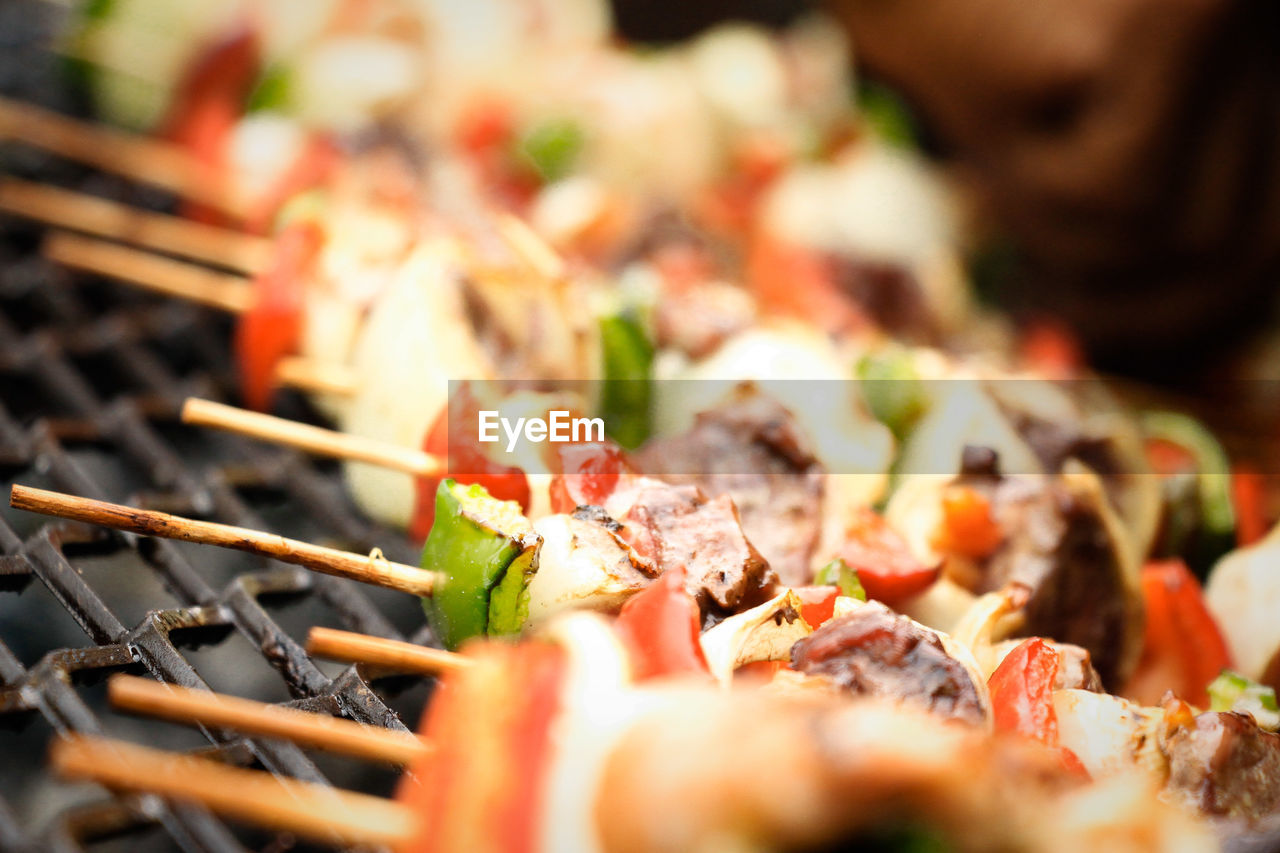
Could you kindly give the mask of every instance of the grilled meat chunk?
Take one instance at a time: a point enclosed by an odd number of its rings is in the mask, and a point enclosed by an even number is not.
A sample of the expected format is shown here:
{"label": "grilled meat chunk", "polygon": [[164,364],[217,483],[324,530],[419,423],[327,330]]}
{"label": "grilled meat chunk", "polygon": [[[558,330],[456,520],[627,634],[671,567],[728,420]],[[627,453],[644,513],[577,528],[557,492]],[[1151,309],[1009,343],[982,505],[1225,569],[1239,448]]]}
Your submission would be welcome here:
{"label": "grilled meat chunk", "polygon": [[1260,729],[1249,715],[1230,712],[1204,712],[1195,717],[1193,723],[1175,728],[1161,744],[1169,763],[1169,774],[1164,790],[1177,801],[1210,815],[1253,820],[1280,810],[1280,735]]}
{"label": "grilled meat chunk", "polygon": [[824,676],[850,693],[892,698],[942,715],[981,725],[986,719],[988,705],[980,677],[945,649],[942,635],[874,601],[844,616],[826,622],[809,637],[796,643],[792,651],[793,667],[804,674]]}
{"label": "grilled meat chunk", "polygon": [[823,471],[789,412],[771,398],[753,392],[699,416],[694,427],[686,434],[651,443],[638,459],[641,469],[667,481],[697,484],[708,496],[729,495],[738,508],[745,532],[785,585],[798,586],[810,581],[810,561],[821,530],[823,489]]}
{"label": "grilled meat chunk", "polygon": [[710,500],[696,485],[673,486],[656,483],[638,489],[624,518],[621,538],[661,572],[684,567],[687,573],[689,592],[697,598],[705,614],[710,610],[732,612],[760,603],[769,596],[777,580],[768,563],[746,537],[733,500],[724,495]]}
{"label": "grilled meat chunk", "polygon": [[1078,470],[1055,476],[967,477],[964,482],[988,495],[993,516],[1006,536],[1002,545],[988,560],[961,573],[948,571],[950,577],[977,594],[1016,587],[1026,591],[1025,620],[1019,636],[1041,636],[1085,648],[1103,684],[1115,690],[1129,674],[1140,652],[1142,636],[1141,604],[1136,585],[1136,574],[1126,557],[1125,546],[1096,475]]}

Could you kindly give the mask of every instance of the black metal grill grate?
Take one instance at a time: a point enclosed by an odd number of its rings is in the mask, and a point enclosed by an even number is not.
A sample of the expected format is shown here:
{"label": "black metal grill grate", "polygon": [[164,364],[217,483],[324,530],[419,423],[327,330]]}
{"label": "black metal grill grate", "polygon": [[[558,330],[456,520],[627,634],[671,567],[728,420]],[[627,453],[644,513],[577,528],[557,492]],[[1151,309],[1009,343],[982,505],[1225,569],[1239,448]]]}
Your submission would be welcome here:
{"label": "black metal grill grate", "polygon": [[[99,680],[111,671],[130,669],[181,685],[202,686],[323,711],[378,725],[404,728],[402,718],[386,701],[392,694],[412,726],[424,691],[394,692],[412,682],[387,683],[391,693],[375,693],[353,668],[320,667],[299,645],[310,625],[322,624],[391,637],[424,640],[421,612],[413,598],[309,573],[243,554],[166,541],[147,540],[5,510],[0,520],[0,755],[0,850],[113,850],[121,835],[142,834],[145,849],[240,850],[264,837],[238,835],[200,809],[166,807],[152,798],[104,799],[92,786],[66,786],[44,777],[44,753],[54,732],[108,733],[165,746],[175,742],[171,726],[120,719],[104,708]],[[0,274],[0,466],[5,484],[18,482],[297,536],[359,551],[379,546],[395,559],[414,561],[413,550],[402,535],[365,523],[343,494],[336,465],[316,465],[294,453],[184,427],[177,422],[178,407],[188,394],[220,397],[231,381],[225,319],[205,310],[133,293],[111,284],[74,280],[30,255],[33,233],[6,222],[6,235],[21,255]],[[292,745],[209,730],[203,734],[223,758],[298,777],[388,793],[392,775],[336,762],[332,774]],[[76,797],[53,815],[42,812],[72,793]],[[288,838],[264,841],[274,850],[291,846]]]}
{"label": "black metal grill grate", "polygon": [[[61,732],[97,733],[168,749],[207,750],[226,761],[367,792],[389,794],[398,775],[390,769],[304,752],[287,743],[209,729],[196,730],[119,715],[106,707],[103,678],[122,670],[396,728],[415,725],[430,686],[425,679],[383,679],[373,689],[357,669],[310,660],[301,645],[310,626],[322,625],[429,643],[420,608],[414,598],[300,570],[238,552],[139,538],[12,511],[0,507],[0,851],[220,851],[305,849],[291,838],[227,825],[200,808],[168,806],[153,796],[112,796],[93,784],[69,784],[51,777],[45,760],[50,741]],[[360,552],[379,546],[393,559],[415,563],[417,554],[403,535],[366,522],[344,495],[338,466],[234,437],[181,426],[176,413],[186,395],[234,399],[229,343],[230,319],[214,312],[64,273],[39,259],[39,230],[0,218],[0,484],[22,483],[275,532]],[[74,107],[47,52],[53,3],[7,0],[0,7],[0,92]],[[102,193],[143,206],[164,206],[166,198],[15,148],[0,145],[0,171]],[[299,398],[285,395],[283,413],[305,419],[312,415]]]}

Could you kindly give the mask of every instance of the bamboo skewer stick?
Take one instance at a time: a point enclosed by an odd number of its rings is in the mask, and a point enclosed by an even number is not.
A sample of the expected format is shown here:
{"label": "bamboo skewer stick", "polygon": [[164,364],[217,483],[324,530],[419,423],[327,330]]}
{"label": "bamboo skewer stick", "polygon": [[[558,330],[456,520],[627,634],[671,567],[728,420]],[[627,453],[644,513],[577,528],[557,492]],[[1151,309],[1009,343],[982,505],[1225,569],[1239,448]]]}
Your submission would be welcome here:
{"label": "bamboo skewer stick", "polygon": [[188,398],[184,404],[181,417],[184,423],[210,427],[298,448],[312,454],[365,462],[418,476],[434,476],[445,470],[442,461],[436,456],[414,449],[322,428],[197,398]]}
{"label": "bamboo skewer stick", "polygon": [[314,626],[309,633],[306,646],[308,653],[314,656],[343,662],[368,664],[400,673],[434,675],[460,670],[472,664],[469,659],[457,653],[356,633]]}
{"label": "bamboo skewer stick", "polygon": [[54,226],[87,233],[234,269],[246,273],[256,272],[267,264],[272,244],[267,239],[174,216],[142,210],[110,200],[51,186],[8,178],[0,179],[0,209]]}
{"label": "bamboo skewer stick", "polygon": [[0,138],[22,142],[75,161],[173,192],[184,198],[212,207],[239,219],[245,218],[244,204],[232,195],[209,167],[182,149],[170,143],[138,136],[75,120],[32,105],[0,97]]}
{"label": "bamboo skewer stick", "polygon": [[99,525],[144,535],[216,545],[265,556],[323,573],[423,596],[430,594],[436,578],[436,573],[409,565],[333,549],[254,530],[193,519],[14,484],[11,490],[10,505],[15,508]]}
{"label": "bamboo skewer stick", "polygon": [[522,220],[510,214],[503,213],[496,216],[496,226],[499,234],[512,250],[543,278],[552,281],[561,279],[565,274],[565,263],[562,257],[538,234]]}
{"label": "bamboo skewer stick", "polygon": [[[250,309],[256,299],[252,282],[242,276],[210,270],[204,267],[106,241],[62,232],[52,232],[45,240],[43,252],[50,260],[72,268],[108,277],[157,292],[238,314]],[[358,379],[351,370],[341,365],[320,363],[310,359],[291,357],[282,360],[277,369],[277,378],[284,384],[308,390],[352,397],[359,389]],[[5,208],[0,196],[0,210]]]}
{"label": "bamboo skewer stick", "polygon": [[203,267],[105,241],[56,231],[46,238],[43,248],[46,257],[66,266],[138,285],[162,293],[193,301],[233,313],[243,313],[254,305],[254,291],[251,281],[241,276],[214,271]]}
{"label": "bamboo skewer stick", "polygon": [[204,758],[156,750],[110,739],[78,736],[56,741],[49,757],[55,770],[65,777],[93,780],[111,788],[146,793],[198,803],[223,816],[327,843],[383,845],[403,845],[419,831],[419,818],[410,808],[387,799],[271,775],[267,772],[232,767]]}
{"label": "bamboo skewer stick", "polygon": [[117,708],[190,725],[200,724],[290,740],[299,744],[363,759],[407,766],[432,751],[425,739],[412,734],[365,725],[350,720],[169,684],[117,673],[108,681],[108,700]]}
{"label": "bamboo skewer stick", "polygon": [[359,390],[359,380],[355,372],[344,365],[320,362],[316,360],[293,356],[282,359],[277,366],[276,378],[281,384],[309,391],[348,397],[354,396]]}

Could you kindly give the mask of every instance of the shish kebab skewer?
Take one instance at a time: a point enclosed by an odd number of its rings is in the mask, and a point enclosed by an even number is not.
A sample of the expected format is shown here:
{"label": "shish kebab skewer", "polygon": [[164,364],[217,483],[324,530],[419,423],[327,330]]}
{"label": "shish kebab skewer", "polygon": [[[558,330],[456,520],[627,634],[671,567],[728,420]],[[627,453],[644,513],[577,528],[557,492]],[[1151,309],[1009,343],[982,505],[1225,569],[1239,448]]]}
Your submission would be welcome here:
{"label": "shish kebab skewer", "polygon": [[470,659],[458,653],[430,647],[358,633],[316,626],[310,629],[306,645],[307,652],[312,656],[347,663],[362,664],[396,674],[441,675],[470,665]]}
{"label": "shish kebab skewer", "polygon": [[272,243],[265,238],[176,216],[144,210],[104,198],[48,185],[0,177],[0,211],[25,217],[48,225],[119,241],[156,251],[180,256],[245,273],[253,273],[265,268],[270,256]]}
{"label": "shish kebab skewer", "polygon": [[10,504],[14,508],[108,527],[138,534],[220,546],[268,557],[323,573],[352,579],[422,596],[431,594],[438,576],[435,572],[370,556],[356,554],[244,528],[185,518],[165,513],[79,497],[15,484],[11,489]]}
{"label": "shish kebab skewer", "polygon": [[[305,289],[299,291],[295,279],[313,266],[327,240],[305,222],[283,231],[278,245],[251,242],[249,251],[255,254],[265,247],[271,253],[250,279],[92,238],[54,232],[46,239],[44,254],[58,264],[238,314],[236,345],[246,400],[255,408],[265,409],[274,385],[284,384],[319,393],[330,414],[342,421],[343,406],[360,391],[362,374],[344,362],[312,351],[310,359],[298,359],[295,350],[316,336],[306,331],[312,322],[323,328],[327,309],[311,305]],[[8,208],[0,185],[0,207],[53,224],[144,244],[151,249],[181,254],[184,248],[195,244],[198,258],[223,265],[228,261],[213,257],[219,239],[235,233],[215,230],[215,246],[203,245],[212,238],[192,222],[193,233],[187,233],[183,219],[163,218],[161,231],[177,229],[181,239],[172,246],[163,245],[164,232],[152,240],[137,240],[138,227],[128,223],[129,208],[101,213],[102,200],[54,189],[58,197],[29,199],[29,187],[17,187],[18,198]],[[525,224],[509,214],[497,213],[491,223],[521,268],[546,286],[559,289],[564,282],[564,261]],[[466,373],[476,376],[484,360],[471,355]],[[467,267],[478,262],[462,251],[452,262]],[[481,277],[512,274],[484,267],[476,271]],[[72,198],[73,211],[61,210],[64,195]],[[430,307],[436,312],[444,310],[448,298]],[[115,220],[107,227],[99,227],[103,217]]]}
{"label": "shish kebab skewer", "polygon": [[204,204],[238,220],[248,214],[245,200],[234,197],[213,169],[179,146],[156,139],[146,138],[69,118],[22,102],[0,97],[0,140],[15,140],[46,150],[60,156],[172,192],[183,198]]}
{"label": "shish kebab skewer", "polygon": [[[543,639],[515,644],[480,644],[466,653],[474,665],[449,675],[429,706],[423,732],[438,746],[417,764],[411,784],[400,784],[396,804],[322,789],[193,758],[95,739],[75,738],[55,744],[52,762],[61,773],[118,787],[199,802],[224,815],[322,840],[392,844],[399,851],[558,849],[617,851],[703,848],[713,840],[738,839],[762,850],[798,849],[865,838],[886,826],[885,810],[941,834],[956,849],[1060,850],[1076,838],[1179,838],[1187,851],[1212,847],[1203,826],[1155,801],[1148,784],[1131,778],[1090,784],[1060,770],[1040,750],[873,700],[853,701],[816,690],[744,690],[727,693],[680,680],[635,684],[627,674],[624,652],[599,618],[578,614]],[[670,797],[660,805],[666,845],[629,815],[635,792],[654,786],[659,775]],[[1126,793],[1101,812],[1084,804]],[[495,763],[498,754],[521,757]]]}
{"label": "shish kebab skewer", "polygon": [[371,726],[323,713],[306,711],[122,674],[117,674],[108,681],[108,699],[114,707],[134,713],[186,724],[231,729],[255,735],[287,739],[301,745],[372,761],[401,765],[410,764],[430,753],[432,744],[420,737],[406,732]]}
{"label": "shish kebab skewer", "polygon": [[432,477],[441,474],[445,467],[444,461],[437,456],[415,449],[314,426],[198,398],[188,398],[182,407],[181,418],[185,424],[210,427],[301,449],[311,454],[365,462],[402,471],[420,477]]}
{"label": "shish kebab skewer", "polygon": [[[61,265],[239,315],[249,311],[254,303],[253,283],[250,279],[237,274],[212,270],[206,267],[98,239],[62,232],[53,232],[46,237],[42,247],[43,255]],[[293,356],[280,359],[275,375],[281,384],[326,394],[350,397],[359,389],[357,376],[339,364],[331,364]]]}
{"label": "shish kebab skewer", "polygon": [[209,760],[102,738],[79,736],[57,741],[50,750],[50,762],[57,772],[68,778],[93,780],[113,789],[155,794],[202,805],[226,817],[329,844],[394,845],[411,836],[417,824],[410,809],[383,798],[275,776],[267,772],[237,768]]}
{"label": "shish kebab skewer", "polygon": [[[1255,724],[1241,714],[1196,711],[1180,701],[1168,698],[1160,707],[1142,707],[1113,696],[1087,689],[1060,684],[1057,675],[1040,671],[1040,664],[1029,665],[1027,655],[1058,654],[1047,641],[1036,637],[1021,644],[990,678],[992,700],[996,707],[997,731],[1042,741],[1051,753],[1064,748],[1083,757],[1095,781],[1139,771],[1150,775],[1150,782],[1165,789],[1167,798],[1194,813],[1256,817],[1280,806],[1280,784],[1260,785],[1232,777],[1219,780],[1222,794],[1203,799],[1199,773],[1207,777],[1225,774],[1238,758],[1274,768],[1280,761],[1280,737],[1267,730],[1275,728],[1275,718]],[[315,721],[316,715],[231,699],[223,705],[203,691],[174,690],[147,680],[118,675],[110,686],[114,704],[178,721],[207,723],[292,739],[306,745],[345,750],[361,757],[407,764],[396,751],[399,739],[365,737],[357,724],[346,724],[352,735],[329,744],[326,725]],[[770,688],[776,691],[807,685],[817,690],[824,678],[790,672]],[[1026,710],[1043,707],[1051,719],[1045,732],[1031,725]],[[1216,752],[1207,753],[1196,744],[1197,738],[1210,736],[1223,729],[1222,741]],[[457,673],[479,663],[471,653],[451,655],[458,663],[448,671]],[[632,658],[627,683],[645,668],[639,658]],[[304,720],[298,732],[291,732],[288,721],[295,716]],[[1181,768],[1171,779],[1164,770],[1167,763]],[[1081,765],[1075,759],[1063,765],[1078,773]],[[599,632],[597,646],[611,635]],[[1045,679],[1037,687],[1023,681]],[[558,629],[554,628],[544,638],[555,638]],[[150,709],[152,696],[160,709]],[[646,654],[632,648],[629,655]],[[1218,753],[1236,758],[1212,757]]]}
{"label": "shish kebab skewer", "polygon": [[[47,254],[61,263],[198,300],[241,315],[236,338],[248,400],[273,384],[261,368],[267,360],[278,377],[320,392],[322,397],[343,397],[339,419],[346,433],[377,436],[401,446],[424,449],[431,455],[443,454],[445,447],[447,376],[464,375],[482,379],[492,373],[488,358],[464,326],[462,302],[450,279],[451,261],[437,255],[448,248],[425,246],[418,262],[411,262],[371,312],[357,342],[353,366],[281,359],[286,350],[271,347],[279,319],[259,314],[255,288],[246,280],[94,239],[57,234],[46,242]],[[421,539],[429,529],[432,485],[425,492],[399,473],[386,475],[358,465],[349,470],[354,495],[363,508],[380,519],[411,529]],[[560,259],[515,219],[500,216],[495,221],[525,265],[552,288],[560,285],[544,276],[563,274]],[[518,500],[528,508],[527,490],[513,481],[510,488],[486,482],[495,496]],[[386,333],[386,326],[413,326],[415,335],[396,338]],[[421,475],[421,471],[396,464],[395,471]],[[404,382],[409,380],[421,393],[405,394]],[[414,353],[402,352],[401,340],[409,340]],[[248,325],[270,334],[255,335]],[[506,466],[495,460],[493,473]],[[438,283],[441,295],[431,294]]]}
{"label": "shish kebab skewer", "polygon": [[[694,609],[728,616],[780,595],[775,575],[746,539],[729,499],[707,500],[698,490],[633,476],[626,479],[627,490],[609,492],[623,517],[627,508],[638,507],[647,519],[660,506],[684,511],[672,520],[641,521],[633,532],[596,518],[556,513],[530,523],[515,502],[493,499],[482,487],[443,480],[435,492],[435,521],[422,553],[422,569],[248,530],[14,485],[10,496],[13,507],[149,535],[221,545],[273,557],[319,571],[420,595],[435,634],[451,648],[474,636],[511,634],[569,607],[615,610],[661,575],[685,590]],[[660,543],[662,556],[640,556],[625,537],[640,537],[646,553]],[[694,554],[688,539],[692,527],[703,528]],[[816,591],[829,598],[839,592],[834,584]],[[687,563],[693,567],[689,573],[663,571]],[[586,478],[583,483],[599,492],[600,482]]]}

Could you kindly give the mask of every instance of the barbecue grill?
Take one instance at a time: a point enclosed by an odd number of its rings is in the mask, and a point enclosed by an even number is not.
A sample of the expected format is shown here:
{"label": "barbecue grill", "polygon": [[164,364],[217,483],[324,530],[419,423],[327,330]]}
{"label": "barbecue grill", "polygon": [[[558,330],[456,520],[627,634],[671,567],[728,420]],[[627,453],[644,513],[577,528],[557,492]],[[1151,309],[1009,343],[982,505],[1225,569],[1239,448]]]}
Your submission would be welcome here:
{"label": "barbecue grill", "polygon": [[[428,691],[425,679],[385,678],[374,686],[355,668],[312,661],[299,644],[313,624],[419,642],[432,642],[413,599],[234,552],[127,536],[5,509],[0,520],[0,851],[157,850],[227,851],[304,849],[289,836],[232,828],[199,807],[169,806],[154,796],[108,796],[94,785],[69,785],[50,777],[45,756],[52,737],[67,732],[114,734],[136,742],[204,752],[227,762],[373,793],[390,794],[397,774],[364,763],[305,754],[294,745],[206,728],[197,732],[109,712],[102,680],[112,672],[127,671],[399,729],[414,727]],[[0,224],[0,474],[7,486],[19,482],[289,535],[360,552],[380,546],[390,559],[415,562],[415,550],[401,533],[366,522],[344,496],[337,464],[314,463],[297,453],[180,425],[178,410],[186,395],[226,398],[232,388],[228,321],[214,312],[64,273],[38,257],[39,231],[6,218]],[[43,52],[54,8],[47,4],[12,2],[0,9],[5,45],[0,54],[0,91],[68,108],[71,96],[55,83],[54,61]],[[99,192],[150,207],[164,207],[171,200],[8,146],[0,168],[16,175]],[[281,402],[292,417],[315,418],[299,398],[286,396]]]}
{"label": "barbecue grill", "polygon": [[[202,727],[197,732],[109,711],[102,682],[111,673],[125,671],[402,730],[414,727],[430,689],[428,679],[379,677],[377,672],[311,660],[300,645],[310,627],[321,625],[435,645],[416,602],[405,595],[320,575],[241,553],[164,540],[146,539],[0,508],[0,851],[277,851],[310,849],[290,836],[231,826],[199,807],[170,805],[151,795],[110,796],[97,787],[53,780],[45,761],[50,741],[61,733],[105,734],[169,749],[196,751],[229,763],[352,790],[389,795],[399,774],[364,763],[304,752],[291,743]],[[224,314],[68,273],[38,257],[39,228],[0,218],[0,479],[187,516],[274,532],[359,553],[379,547],[392,561],[416,562],[416,550],[401,533],[366,521],[345,496],[337,465],[217,432],[180,425],[178,411],[187,396],[234,401],[229,321]],[[0,93],[74,109],[74,96],[56,83],[55,62],[44,52],[57,8],[30,0],[7,0],[0,8]],[[0,148],[0,172],[117,197],[134,205],[164,209],[172,199],[26,151]],[[315,414],[300,397],[285,392],[278,403],[283,415],[315,423]],[[1280,850],[1280,832],[1234,843],[1239,850]]]}
{"label": "barbecue grill", "polygon": [[[124,797],[103,803],[101,793],[48,780],[42,770],[50,736],[61,732],[124,733],[129,739],[178,747],[193,745],[188,734],[108,713],[98,681],[115,670],[148,673],[167,682],[215,689],[401,729],[416,722],[426,689],[404,689],[421,682],[387,681],[388,691],[374,691],[355,669],[316,664],[298,644],[312,624],[429,643],[421,613],[411,599],[236,553],[108,533],[73,523],[50,522],[6,509],[0,521],[0,725],[0,850],[100,850],[99,840],[126,835],[131,849],[239,850],[264,843],[262,834],[238,834],[198,808],[168,808],[152,797]],[[379,547],[396,560],[414,561],[413,549],[401,534],[364,522],[343,495],[336,465],[316,465],[299,455],[179,425],[177,411],[187,395],[217,396],[230,385],[227,329],[222,319],[204,310],[61,275],[32,255],[36,236],[6,222],[5,271],[0,287],[0,464],[6,484],[22,482],[239,525],[262,528],[358,551]],[[206,730],[200,742],[220,759],[307,779],[388,794],[395,776],[349,762],[317,763],[289,744]],[[286,850],[292,843],[277,837],[266,846]]]}

